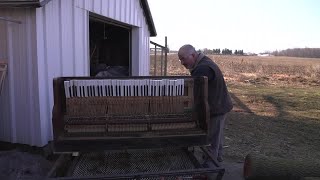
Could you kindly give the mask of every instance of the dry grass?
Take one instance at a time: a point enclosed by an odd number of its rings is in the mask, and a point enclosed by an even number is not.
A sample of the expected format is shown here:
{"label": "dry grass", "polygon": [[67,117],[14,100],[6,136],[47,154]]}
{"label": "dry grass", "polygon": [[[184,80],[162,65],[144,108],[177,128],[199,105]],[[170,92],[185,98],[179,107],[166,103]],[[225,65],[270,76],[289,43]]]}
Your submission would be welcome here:
{"label": "dry grass", "polygon": [[[223,72],[233,99],[234,108],[230,115],[226,124],[225,157],[241,162],[247,153],[256,153],[270,157],[281,157],[285,158],[320,162],[320,89],[320,59],[286,57],[230,56],[224,56],[210,56],[219,66]],[[176,55],[168,55],[168,75],[188,75],[189,73],[180,63]]]}
{"label": "dry grass", "polygon": [[[280,86],[287,85],[306,85],[319,86],[320,82],[320,59],[308,58],[282,57],[269,57],[247,56],[234,56],[214,55],[210,56],[217,63],[223,72],[226,79],[229,83],[236,82],[256,84],[267,84]],[[188,75],[189,73],[179,62],[177,55],[171,54],[168,57],[168,75]],[[160,62],[158,61],[157,75],[160,75]],[[151,60],[152,60],[151,65],[152,67],[154,62],[154,57],[152,55]],[[154,72],[153,66],[150,72]],[[160,60],[159,56],[156,60]]]}

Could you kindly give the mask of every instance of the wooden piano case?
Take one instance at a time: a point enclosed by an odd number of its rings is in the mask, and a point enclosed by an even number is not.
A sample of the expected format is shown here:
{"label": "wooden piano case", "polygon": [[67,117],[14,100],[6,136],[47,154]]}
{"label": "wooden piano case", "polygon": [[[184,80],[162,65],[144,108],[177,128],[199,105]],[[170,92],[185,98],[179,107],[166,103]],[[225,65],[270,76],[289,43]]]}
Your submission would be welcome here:
{"label": "wooden piano case", "polygon": [[[54,96],[53,118],[52,118],[54,138],[54,152],[88,152],[109,150],[130,149],[160,148],[165,147],[185,147],[203,145],[207,145],[207,122],[209,118],[209,113],[207,99],[207,77],[175,76],[158,76],[156,77],[114,77],[110,78],[92,77],[58,77],[53,80]],[[79,97],[66,98],[65,82],[75,80],[97,81],[110,79],[120,81],[127,80],[135,81],[147,79],[152,80],[169,80],[184,79],[184,88],[183,95],[179,96],[105,96]]]}

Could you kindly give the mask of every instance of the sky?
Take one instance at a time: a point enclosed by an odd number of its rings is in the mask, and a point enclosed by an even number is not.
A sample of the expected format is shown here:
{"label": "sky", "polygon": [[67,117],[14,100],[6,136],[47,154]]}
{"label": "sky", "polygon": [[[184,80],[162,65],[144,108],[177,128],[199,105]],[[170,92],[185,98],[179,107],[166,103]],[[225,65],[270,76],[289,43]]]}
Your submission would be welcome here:
{"label": "sky", "polygon": [[162,45],[164,45],[166,35],[170,50],[178,50],[183,44],[191,44],[197,49],[209,48],[207,49],[227,48],[233,50],[242,50],[247,53],[260,53],[268,51],[282,50],[290,48],[320,48],[320,0],[217,0],[148,0],[149,5],[157,33],[157,37],[151,37],[150,40]]}

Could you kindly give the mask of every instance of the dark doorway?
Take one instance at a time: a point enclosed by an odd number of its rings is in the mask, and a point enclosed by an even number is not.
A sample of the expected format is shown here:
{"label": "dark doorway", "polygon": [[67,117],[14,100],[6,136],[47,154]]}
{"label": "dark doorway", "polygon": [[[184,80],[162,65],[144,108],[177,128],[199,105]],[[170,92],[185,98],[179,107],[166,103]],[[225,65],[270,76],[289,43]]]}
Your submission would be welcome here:
{"label": "dark doorway", "polygon": [[[130,51],[131,47],[130,45],[131,41],[131,29],[122,25],[106,20],[92,16],[89,20],[89,28],[90,50],[90,76],[102,75],[103,76],[130,76],[130,67],[131,55]],[[103,72],[107,72],[104,75]]]}

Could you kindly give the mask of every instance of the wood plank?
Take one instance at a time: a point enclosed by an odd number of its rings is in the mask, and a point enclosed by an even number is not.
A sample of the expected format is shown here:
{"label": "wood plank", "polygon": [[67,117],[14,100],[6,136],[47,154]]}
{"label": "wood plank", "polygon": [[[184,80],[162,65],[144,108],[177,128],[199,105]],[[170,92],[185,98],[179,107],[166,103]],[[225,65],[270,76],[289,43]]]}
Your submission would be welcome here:
{"label": "wood plank", "polygon": [[137,137],[109,138],[95,137],[83,139],[79,138],[71,138],[61,137],[54,142],[54,152],[95,152],[103,150],[137,149],[152,148],[178,147],[182,147],[197,146],[207,144],[207,136],[204,132],[203,134],[196,134],[180,136],[175,136],[141,137]]}

